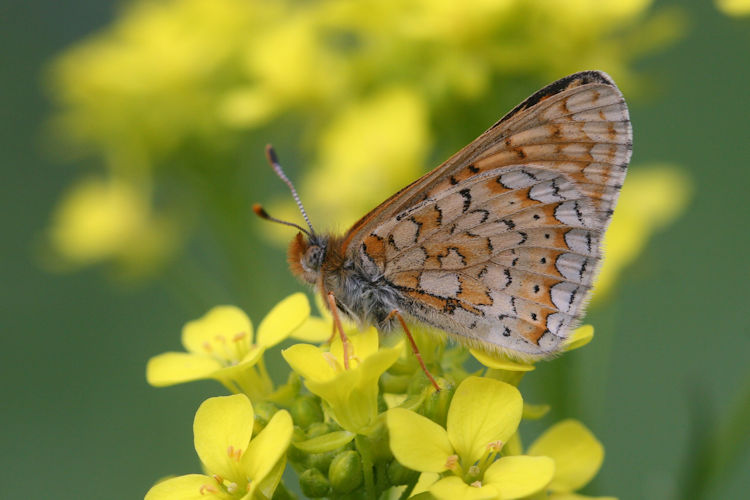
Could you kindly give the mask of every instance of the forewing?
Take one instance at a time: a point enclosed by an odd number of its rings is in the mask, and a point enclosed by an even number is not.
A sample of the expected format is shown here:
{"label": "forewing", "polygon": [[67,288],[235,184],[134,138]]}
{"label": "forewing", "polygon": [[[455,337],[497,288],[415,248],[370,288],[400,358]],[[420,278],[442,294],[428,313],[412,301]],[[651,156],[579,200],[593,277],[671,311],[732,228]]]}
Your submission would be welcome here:
{"label": "forewing", "polygon": [[356,249],[374,229],[389,219],[451,185],[458,183],[484,171],[499,167],[531,163],[545,165],[553,169],[567,172],[581,183],[583,188],[597,202],[601,199],[608,200],[611,206],[598,208],[605,211],[612,209],[627,168],[632,147],[632,136],[627,107],[621,94],[609,76],[600,71],[586,71],[567,76],[541,89],[516,107],[481,135],[438,167],[393,195],[353,225],[347,233],[343,242],[344,249]]}
{"label": "forewing", "polygon": [[608,224],[626,171],[632,139],[627,109],[619,91],[606,76],[595,71],[568,76],[533,95],[484,134],[444,164],[395,196],[354,227],[349,250],[365,265],[378,272],[405,296],[405,312],[482,346],[534,355],[553,353],[583,313],[583,307],[601,258],[600,241]]}

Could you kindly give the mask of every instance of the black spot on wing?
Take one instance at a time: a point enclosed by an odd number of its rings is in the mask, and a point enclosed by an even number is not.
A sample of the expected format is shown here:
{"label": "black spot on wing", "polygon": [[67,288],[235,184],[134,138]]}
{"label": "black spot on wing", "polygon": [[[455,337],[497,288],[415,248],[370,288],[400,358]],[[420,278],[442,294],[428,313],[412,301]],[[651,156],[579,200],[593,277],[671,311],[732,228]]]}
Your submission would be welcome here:
{"label": "black spot on wing", "polygon": [[582,224],[584,223],[583,219],[583,215],[581,211],[577,200],[575,201],[574,202],[574,210],[576,214],[578,221]]}
{"label": "black spot on wing", "polygon": [[463,204],[463,212],[466,212],[470,207],[472,199],[469,187],[461,190],[459,192],[464,199]]}

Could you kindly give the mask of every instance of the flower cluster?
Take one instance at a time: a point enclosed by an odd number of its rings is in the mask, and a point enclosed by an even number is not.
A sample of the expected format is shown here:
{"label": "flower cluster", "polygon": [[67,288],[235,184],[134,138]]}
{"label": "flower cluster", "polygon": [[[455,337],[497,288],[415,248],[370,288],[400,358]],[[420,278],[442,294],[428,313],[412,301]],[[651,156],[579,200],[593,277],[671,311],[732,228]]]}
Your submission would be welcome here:
{"label": "flower cluster", "polygon": [[[155,484],[145,497],[149,500],[174,500],[187,498],[262,499],[289,497],[291,486],[280,481],[288,465],[298,474],[300,491],[310,498],[431,497],[441,499],[587,498],[575,492],[591,481],[603,462],[603,446],[579,421],[567,420],[555,424],[524,449],[519,428],[524,419],[541,419],[548,407],[525,403],[516,385],[534,366],[472,349],[474,369],[467,372],[469,350],[439,341],[440,333],[414,325],[414,333],[429,370],[436,376],[442,390],[435,390],[398,334],[385,346],[373,327],[361,332],[349,324],[344,335],[331,336],[332,325],[325,312],[313,318],[305,295],[296,293],[273,307],[254,336],[250,319],[237,307],[219,306],[183,327],[183,343],[188,353],[167,353],[151,358],[146,373],[150,384],[160,386],[210,377],[222,383],[234,395],[208,398],[197,411],[194,424],[195,448],[206,472],[171,478]],[[292,336],[312,343],[296,343],[281,351],[293,372],[286,383],[276,386],[264,369],[263,352]],[[584,326],[572,333],[566,349],[580,348],[593,338],[593,327]]]}
{"label": "flower cluster", "polygon": [[[279,127],[289,144],[279,144],[281,152],[302,148],[306,174],[300,187],[309,209],[328,224],[345,225],[412,180],[434,161],[452,154],[534,89],[575,70],[599,68],[611,73],[627,91],[639,83],[630,67],[632,60],[667,44],[680,34],[682,22],[678,11],[650,11],[651,0],[579,0],[550,4],[548,0],[378,1],[321,0],[316,2],[252,0],[130,0],[111,26],[64,51],[51,65],[48,80],[57,111],[52,120],[64,144],[74,148],[74,154],[93,156],[103,168],[102,174],[75,183],[62,198],[52,218],[48,241],[61,265],[74,266],[110,261],[133,273],[144,273],[173,258],[187,237],[196,233],[195,218],[182,214],[206,213],[223,221],[214,237],[232,260],[243,253],[226,247],[228,236],[252,229],[246,219],[248,188],[237,186],[238,171],[262,159],[238,148],[243,144],[279,141]],[[295,210],[291,203],[279,202],[273,210],[286,218]]]}

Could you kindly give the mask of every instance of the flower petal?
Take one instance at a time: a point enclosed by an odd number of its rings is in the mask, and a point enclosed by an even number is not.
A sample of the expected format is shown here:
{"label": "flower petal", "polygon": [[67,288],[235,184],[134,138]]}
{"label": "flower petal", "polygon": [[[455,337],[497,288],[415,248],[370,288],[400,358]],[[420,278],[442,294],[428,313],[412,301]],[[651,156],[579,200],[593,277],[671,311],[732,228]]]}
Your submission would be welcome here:
{"label": "flower petal", "polygon": [[572,492],[584,486],[595,476],[602,464],[604,455],[604,449],[602,445],[590,431],[582,424],[576,420],[568,419],[560,422],[550,428],[533,443],[528,450],[528,455],[542,455],[552,458],[556,464],[556,470],[554,478],[548,488],[554,492]]}
{"label": "flower petal", "polygon": [[261,322],[258,330],[256,342],[261,345],[267,348],[277,344],[289,336],[289,334],[303,324],[310,314],[310,306],[307,297],[302,293],[296,293],[286,298],[277,304],[266,316]]}
{"label": "flower petal", "polygon": [[423,472],[441,472],[446,470],[446,461],[454,453],[446,432],[442,427],[425,417],[411,411],[399,408],[393,408],[386,413],[386,420],[389,431],[390,447],[398,462],[411,469]]}
{"label": "flower petal", "polygon": [[293,331],[290,337],[306,342],[319,343],[327,341],[332,335],[333,330],[332,321],[317,317],[310,316],[300,327]]}
{"label": "flower petal", "polygon": [[486,485],[481,487],[471,486],[467,484],[460,478],[456,476],[450,476],[437,482],[430,487],[429,491],[433,496],[439,500],[451,500],[460,499],[465,500],[504,499],[506,497],[500,497],[496,488],[490,485]]}
{"label": "flower petal", "polygon": [[206,500],[207,498],[218,499],[230,499],[231,495],[219,489],[215,479],[201,474],[191,474],[172,478],[160,482],[153,486],[146,494],[144,500]]}
{"label": "flower petal", "polygon": [[[356,357],[360,362],[378,351],[379,341],[379,336],[377,331],[373,326],[362,332],[347,335],[350,341],[348,348],[347,354],[352,357]],[[335,355],[337,360],[343,365],[343,351],[340,334],[337,330],[330,348],[331,353]]]}
{"label": "flower petal", "polygon": [[496,380],[471,376],[465,379],[457,388],[448,412],[447,429],[450,440],[465,466],[471,465],[484,454],[489,444],[499,440],[505,442],[512,436],[520,422],[523,404],[519,391],[513,386]]}
{"label": "flower petal", "polygon": [[484,472],[484,483],[496,487],[500,497],[504,500],[510,500],[527,496],[544,488],[551,480],[555,471],[555,462],[549,457],[533,457],[521,455],[522,456],[509,456],[503,457],[496,461]]}
{"label": "flower petal", "polygon": [[256,492],[260,494],[260,498],[272,499],[272,498],[277,487],[282,478],[286,465],[286,456],[282,456],[277,462],[271,471],[267,473],[262,481],[250,483],[248,490],[249,495],[243,498],[247,500],[252,500],[257,497],[255,496]]}
{"label": "flower petal", "polygon": [[574,350],[584,346],[592,340],[594,335],[594,327],[591,325],[583,325],[573,331],[570,335],[564,342],[564,351]]}
{"label": "flower petal", "polygon": [[260,483],[274,468],[279,460],[284,457],[291,441],[293,426],[292,418],[286,410],[279,410],[271,419],[263,430],[251,441],[246,453],[242,456],[241,467],[246,477],[256,483]]}
{"label": "flower petal", "polygon": [[525,363],[514,361],[500,354],[491,354],[475,349],[470,349],[471,354],[482,364],[490,368],[512,371],[531,371],[535,369],[534,364]]}
{"label": "flower petal", "polygon": [[221,381],[225,381],[240,377],[247,374],[247,369],[257,364],[258,361],[262,358],[265,348],[258,345],[253,345],[249,350],[242,360],[235,364],[230,364],[229,366],[225,366],[211,375],[211,377]]}
{"label": "flower petal", "polygon": [[229,353],[225,350],[227,345],[240,335],[246,335],[252,341],[253,330],[251,322],[247,315],[240,309],[234,306],[216,306],[200,318],[189,322],[182,329],[182,342],[186,350],[198,354],[209,354],[226,359],[231,359]]}
{"label": "flower petal", "polygon": [[296,344],[282,351],[282,355],[291,368],[305,379],[320,382],[324,382],[333,378],[337,372],[331,364],[324,356],[322,351],[318,348],[309,344]]}
{"label": "flower petal", "polygon": [[151,358],[148,362],[146,372],[146,379],[151,386],[161,387],[201,379],[209,378],[222,367],[221,363],[211,357],[181,352],[167,352]]}
{"label": "flower petal", "polygon": [[430,472],[421,473],[415,486],[410,497],[413,497],[421,493],[428,491],[430,487],[440,479],[440,475],[438,473]]}
{"label": "flower petal", "polygon": [[243,394],[210,398],[202,403],[196,413],[193,426],[195,449],[208,472],[221,476],[227,479],[243,477],[239,470],[239,460],[248,447],[254,423],[254,414],[252,406],[248,398]]}

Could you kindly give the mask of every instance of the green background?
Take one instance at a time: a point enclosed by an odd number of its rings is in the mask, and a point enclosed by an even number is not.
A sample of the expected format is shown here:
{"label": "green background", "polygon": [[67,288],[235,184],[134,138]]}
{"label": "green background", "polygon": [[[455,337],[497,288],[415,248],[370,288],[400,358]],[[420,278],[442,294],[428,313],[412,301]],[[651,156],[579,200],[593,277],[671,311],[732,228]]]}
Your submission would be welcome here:
{"label": "green background", "polygon": [[[686,37],[665,51],[641,60],[636,67],[661,85],[657,93],[630,106],[635,137],[633,162],[664,161],[681,165],[694,181],[695,195],[682,219],[653,238],[645,252],[621,279],[612,305],[589,316],[599,333],[593,345],[540,368],[540,379],[556,381],[566,406],[556,408],[566,416],[581,417],[607,447],[605,463],[591,491],[627,498],[689,498],[696,471],[705,471],[701,431],[715,428],[710,419],[723,419],[750,389],[750,337],[747,329],[750,232],[748,227],[750,178],[750,20],[725,17],[708,2],[681,2],[691,22]],[[0,499],[65,498],[128,499],[141,497],[159,474],[197,472],[191,428],[194,411],[203,399],[220,391],[210,382],[154,390],[144,382],[145,363],[150,356],[176,347],[182,323],[203,313],[201,308],[178,300],[157,284],[128,287],[114,286],[103,271],[94,268],[74,274],[49,274],[37,265],[39,240],[56,199],[80,168],[56,158],[45,145],[45,122],[51,110],[43,88],[43,65],[71,43],[107,24],[116,14],[116,1],[8,2],[0,10],[0,89],[0,147],[3,169],[1,188],[0,305],[2,312],[0,430]],[[264,245],[247,278],[265,285],[247,309],[257,325],[264,311],[284,295],[300,288],[287,274],[283,254],[273,247]],[[723,470],[705,498],[742,498],[750,488],[750,458],[745,440],[734,440],[739,453]],[[284,191],[265,171],[260,182],[249,182],[250,203]],[[257,162],[261,145],[247,144],[248,163]],[[571,363],[573,375],[556,379],[561,363]],[[699,465],[689,474],[685,466],[693,461]]]}

